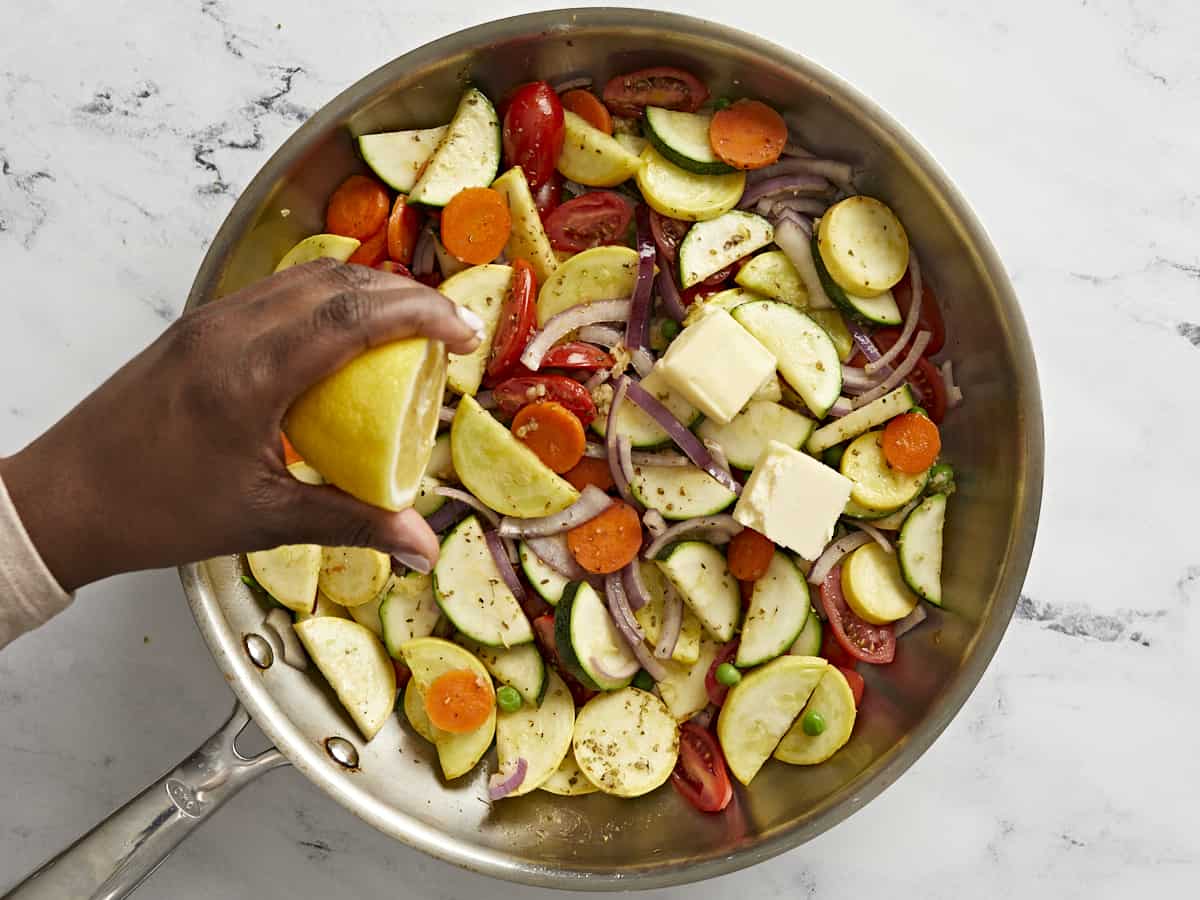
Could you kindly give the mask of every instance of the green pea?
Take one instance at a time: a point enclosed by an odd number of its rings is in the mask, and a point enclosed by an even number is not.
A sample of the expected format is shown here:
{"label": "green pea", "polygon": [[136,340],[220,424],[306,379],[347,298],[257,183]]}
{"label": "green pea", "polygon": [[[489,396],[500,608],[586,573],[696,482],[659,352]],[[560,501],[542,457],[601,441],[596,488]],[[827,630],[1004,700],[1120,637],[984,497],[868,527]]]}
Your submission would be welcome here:
{"label": "green pea", "polygon": [[822,714],[814,709],[804,714],[802,721],[802,729],[806,735],[814,737],[823,733],[826,728],[826,722]]}
{"label": "green pea", "polygon": [[739,683],[742,678],[741,672],[733,665],[727,662],[719,665],[716,670],[715,677],[718,683],[724,686],[731,687]]}
{"label": "green pea", "polygon": [[681,329],[680,324],[672,319],[667,319],[662,324],[660,329],[663,336],[667,341],[673,340],[679,333]]}
{"label": "green pea", "polygon": [[519,692],[511,686],[506,685],[499,688],[496,693],[497,704],[500,710],[506,713],[512,713],[517,711],[522,707],[523,701]]}
{"label": "green pea", "polygon": [[719,111],[729,107],[733,101],[728,97],[720,97],[714,102],[713,106],[715,111]]}
{"label": "green pea", "polygon": [[638,672],[635,676],[632,683],[634,687],[638,688],[645,691],[652,691],[655,686],[655,682],[651,675],[643,669]]}
{"label": "green pea", "polygon": [[836,469],[840,468],[840,464],[845,451],[845,444],[839,444],[827,448],[822,454],[822,461],[827,465]]}
{"label": "green pea", "polygon": [[927,411],[922,407],[918,405],[915,405],[907,411],[911,414],[916,414],[924,417],[929,418]]}
{"label": "green pea", "polygon": [[930,492],[952,493],[955,488],[955,473],[953,467],[947,463],[939,463],[931,468],[928,483]]}

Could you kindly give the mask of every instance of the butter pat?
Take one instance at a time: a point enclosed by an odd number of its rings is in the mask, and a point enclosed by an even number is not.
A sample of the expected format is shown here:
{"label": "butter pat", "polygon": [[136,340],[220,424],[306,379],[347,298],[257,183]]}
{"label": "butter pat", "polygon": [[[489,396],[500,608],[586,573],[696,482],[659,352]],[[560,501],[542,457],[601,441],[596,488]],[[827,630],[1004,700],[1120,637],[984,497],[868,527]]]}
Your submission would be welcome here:
{"label": "butter pat", "polygon": [[717,309],[685,328],[670,345],[660,363],[662,374],[672,388],[707,416],[722,424],[730,422],[752,397],[775,374],[776,357],[724,310]]}
{"label": "butter pat", "polygon": [[806,454],[773,439],[761,456],[743,490],[733,513],[736,521],[765,535],[773,541],[792,550],[807,560],[815,560],[832,538],[835,525],[850,496],[852,481]]}

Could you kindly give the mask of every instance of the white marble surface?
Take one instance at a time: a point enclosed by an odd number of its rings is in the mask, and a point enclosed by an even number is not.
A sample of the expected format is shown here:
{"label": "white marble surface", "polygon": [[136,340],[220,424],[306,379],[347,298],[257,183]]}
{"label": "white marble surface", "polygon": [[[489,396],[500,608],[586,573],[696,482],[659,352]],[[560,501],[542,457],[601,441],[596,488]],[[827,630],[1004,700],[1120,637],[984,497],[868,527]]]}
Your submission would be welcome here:
{"label": "white marble surface", "polygon": [[[889,109],[938,157],[974,204],[1011,270],[1038,353],[1047,415],[1047,486],[1040,535],[1021,608],[996,660],[958,719],[901,782],[843,825],[791,854],[705,886],[704,897],[1056,897],[1193,897],[1200,874],[1200,740],[1195,689],[1200,672],[1200,559],[1197,407],[1190,387],[1200,378],[1200,110],[1199,8],[1182,0],[1017,0],[1002,5],[923,0],[812,4],[696,1],[675,8],[768,34],[839,72]],[[459,1],[403,12],[408,4],[113,0],[5,0],[0,47],[0,453],[15,451],[176,317],[208,240],[248,178],[303,117],[361,75],[403,51],[459,27],[533,6]],[[122,577],[87,589],[67,614],[0,654],[0,889],[11,883],[191,750],[227,714],[230,695],[192,624],[173,571]],[[144,898],[273,897],[512,897],[536,894],[458,871],[391,843],[285,769],[249,789],[180,849],[137,895]]]}

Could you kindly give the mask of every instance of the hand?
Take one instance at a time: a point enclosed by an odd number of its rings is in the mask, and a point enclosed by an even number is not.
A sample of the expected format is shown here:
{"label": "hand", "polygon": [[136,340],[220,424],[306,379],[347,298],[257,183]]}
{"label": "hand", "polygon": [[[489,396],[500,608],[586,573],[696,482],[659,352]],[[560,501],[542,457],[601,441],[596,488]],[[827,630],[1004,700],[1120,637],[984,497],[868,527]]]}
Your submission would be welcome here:
{"label": "hand", "polygon": [[398,556],[417,567],[437,561],[438,542],[420,515],[411,510],[394,513],[366,505],[333,487],[302,485],[284,467],[279,426],[290,404],[306,389],[371,347],[417,334],[440,340],[454,353],[468,353],[478,345],[480,320],[435,291],[400,276],[321,260],[280,273],[184,316],[52,428],[17,455],[0,461],[0,472],[26,528],[54,576],[67,591],[112,574],[294,543],[314,543],[329,546],[367,545]]}

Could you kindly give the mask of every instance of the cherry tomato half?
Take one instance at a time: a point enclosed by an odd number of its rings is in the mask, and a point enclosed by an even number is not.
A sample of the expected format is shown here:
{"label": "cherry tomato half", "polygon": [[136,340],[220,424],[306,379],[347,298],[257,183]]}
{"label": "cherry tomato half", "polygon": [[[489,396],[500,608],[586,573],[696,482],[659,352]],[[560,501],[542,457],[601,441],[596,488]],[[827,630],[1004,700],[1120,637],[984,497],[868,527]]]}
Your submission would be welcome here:
{"label": "cherry tomato half", "polygon": [[841,647],[855,659],[872,664],[886,664],[892,662],[895,654],[896,641],[892,625],[877,626],[866,622],[850,609],[843,595],[841,584],[841,566],[837,565],[829,574],[819,588],[820,600],[830,628]]}
{"label": "cherry tomato half", "polygon": [[536,277],[530,263],[523,259],[515,259],[512,264],[513,273],[510,290],[502,308],[499,323],[494,337],[486,372],[490,384],[496,384],[510,376],[536,327]]}
{"label": "cherry tomato half", "polygon": [[650,215],[650,225],[652,236],[659,251],[669,262],[674,263],[679,246],[692,223],[664,216],[651,208]]}
{"label": "cherry tomato half", "polygon": [[858,661],[844,649],[832,632],[831,628],[823,628],[822,640],[819,655],[838,668],[852,668]]}
{"label": "cherry tomato half", "polygon": [[575,415],[586,428],[596,417],[597,411],[590,394],[579,382],[562,375],[535,375],[510,378],[497,385],[492,392],[501,413],[511,417],[527,404],[544,400],[552,400],[562,405]]}
{"label": "cherry tomato half", "polygon": [[705,686],[710,702],[717,706],[722,706],[730,688],[716,680],[716,670],[724,663],[731,663],[736,655],[740,640],[736,639],[724,645],[717,654],[709,668],[705,678]]}
{"label": "cherry tomato half", "polygon": [[[925,330],[931,332],[931,339],[926,348],[924,355],[928,357],[935,356],[945,345],[945,326],[936,296],[931,285],[923,279],[921,308],[918,318],[918,330]],[[906,318],[912,301],[911,275],[909,270],[893,288],[892,291],[902,316]]]}
{"label": "cherry tomato half", "polygon": [[717,812],[726,808],[732,798],[732,788],[725,760],[718,742],[711,733],[692,722],[685,722],[680,729],[680,748],[676,766],[671,776],[674,787],[693,807],[702,812]]}
{"label": "cherry tomato half", "polygon": [[562,202],[562,191],[564,179],[556,170],[549,180],[538,186],[533,192],[534,202],[540,217],[544,222],[547,218]]}
{"label": "cherry tomato half", "polygon": [[614,115],[636,117],[642,115],[646,106],[655,106],[694,113],[708,99],[709,93],[705,85],[691,73],[675,67],[652,67],[613,77],[605,85],[602,96],[605,104]]}
{"label": "cherry tomato half", "polygon": [[724,290],[724,283],[710,284],[706,282],[701,282],[681,292],[680,296],[685,308],[691,306],[697,299],[702,300],[707,297]]}
{"label": "cherry tomato half", "polygon": [[846,679],[850,688],[851,689],[856,709],[860,706],[863,694],[865,690],[865,683],[863,678],[855,669],[848,667],[838,666],[838,668]]}
{"label": "cherry tomato half", "polygon": [[592,371],[613,367],[616,361],[609,353],[591,344],[575,341],[571,341],[553,347],[543,359],[542,367],[548,369],[558,369]]}
{"label": "cherry tomato half", "polygon": [[382,260],[374,267],[378,270],[399,275],[411,279],[415,278],[406,265],[390,260]]}
{"label": "cherry tomato half", "polygon": [[[910,374],[907,381],[916,387],[921,396],[921,404],[933,422],[940,425],[943,420],[947,409],[947,399],[945,385],[937,368],[927,359],[923,357],[918,360],[916,367]],[[901,330],[897,328],[886,328],[873,333],[872,339],[881,352],[886,352],[892,347],[901,335]],[[861,366],[867,361],[860,353],[851,359],[850,365]]]}
{"label": "cherry tomato half", "polygon": [[556,249],[571,252],[579,252],[603,245],[621,242],[626,234],[633,216],[633,206],[617,193],[609,191],[591,191],[560,205],[546,218],[545,226],[551,245]]}
{"label": "cherry tomato half", "polygon": [[551,180],[563,145],[565,130],[563,109],[558,96],[548,83],[541,81],[520,86],[511,96],[503,117],[502,143],[507,166],[521,165],[532,191]]}
{"label": "cherry tomato half", "polygon": [[534,631],[535,639],[547,664],[561,677],[571,693],[576,707],[582,706],[596,694],[582,685],[573,675],[562,666],[556,643],[554,615],[550,613],[534,618],[531,623]]}

